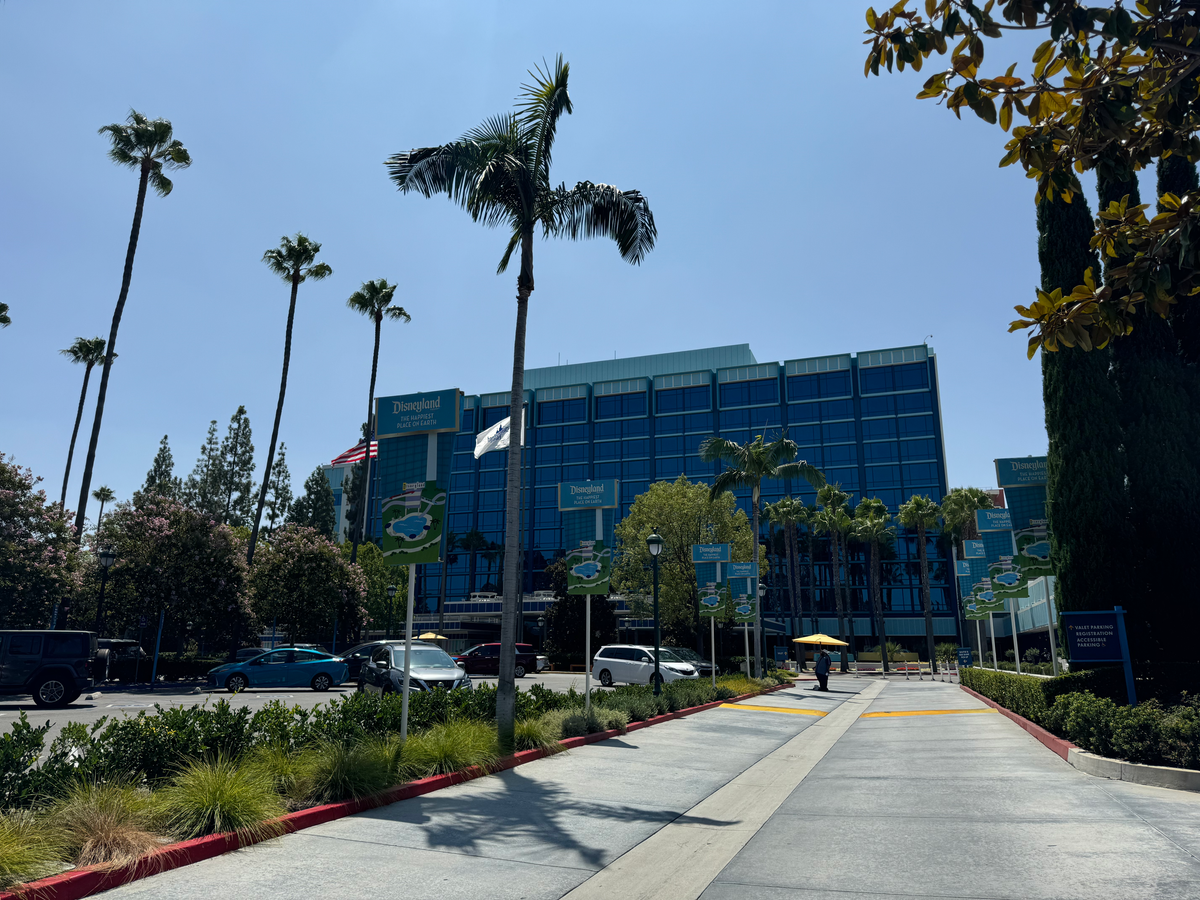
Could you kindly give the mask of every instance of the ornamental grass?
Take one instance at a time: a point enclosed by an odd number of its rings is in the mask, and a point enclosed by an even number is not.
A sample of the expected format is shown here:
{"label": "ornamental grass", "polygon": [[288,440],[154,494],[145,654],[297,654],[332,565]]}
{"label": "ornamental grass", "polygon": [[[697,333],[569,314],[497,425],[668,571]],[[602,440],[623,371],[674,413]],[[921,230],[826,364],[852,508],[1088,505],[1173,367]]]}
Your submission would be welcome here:
{"label": "ornamental grass", "polygon": [[31,812],[12,812],[0,817],[0,889],[19,883],[50,875],[63,868],[62,861],[69,857],[67,842],[60,830],[48,823],[34,818]]}
{"label": "ornamental grass", "polygon": [[487,770],[493,769],[499,759],[496,730],[491,726],[480,722],[460,721],[436,725],[421,733],[408,738],[401,750],[401,765],[406,777],[413,779],[461,771],[474,766]]}
{"label": "ornamental grass", "polygon": [[282,826],[276,821],[286,810],[270,775],[251,765],[243,765],[224,756],[208,761],[194,761],[186,765],[172,781],[155,792],[154,797],[163,827],[178,839],[188,839],[221,832],[236,832],[248,841],[262,840],[282,833]]}
{"label": "ornamental grass", "polygon": [[51,806],[47,814],[48,821],[59,830],[66,841],[68,854],[78,866],[118,866],[129,863],[162,845],[164,840],[155,830],[157,815],[156,805],[150,792],[132,785],[82,782],[73,785],[64,796]]}
{"label": "ornamental grass", "polygon": [[364,797],[382,792],[395,783],[393,757],[388,743],[380,740],[361,740],[353,742],[324,741],[302,753],[299,760],[298,792],[308,803],[322,804]]}

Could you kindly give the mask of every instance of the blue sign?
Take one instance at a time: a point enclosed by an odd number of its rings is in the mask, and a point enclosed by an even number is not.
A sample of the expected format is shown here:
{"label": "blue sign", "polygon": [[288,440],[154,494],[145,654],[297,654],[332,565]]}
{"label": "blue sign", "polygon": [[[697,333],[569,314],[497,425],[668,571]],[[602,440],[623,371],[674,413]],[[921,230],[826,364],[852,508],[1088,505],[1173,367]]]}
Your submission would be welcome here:
{"label": "blue sign", "polygon": [[1122,662],[1124,667],[1129,705],[1134,707],[1137,703],[1132,669],[1124,623],[1124,610],[1119,606],[1110,611],[1064,612],[1060,613],[1066,633],[1067,648],[1072,662]]}
{"label": "blue sign", "polygon": [[456,389],[435,392],[376,398],[376,429],[378,439],[420,433],[458,431],[460,426],[462,393]]}
{"label": "blue sign", "polygon": [[1047,480],[1046,457],[1026,457],[1022,458],[999,459],[995,460],[998,487],[1002,488],[1041,485],[1045,485]]}
{"label": "blue sign", "polygon": [[969,667],[973,665],[973,655],[971,647],[956,647],[958,667]]}
{"label": "blue sign", "polygon": [[964,559],[980,558],[979,559],[985,558],[984,544],[982,540],[964,540]]}
{"label": "blue sign", "polygon": [[758,578],[758,572],[757,564],[752,562],[745,563],[731,563],[728,567],[727,577],[732,578]]}
{"label": "blue sign", "polygon": [[784,646],[774,646],[774,658],[777,663],[782,663],[787,661],[787,648]]}
{"label": "blue sign", "polygon": [[692,545],[692,559],[693,563],[702,562],[725,563],[730,562],[730,544],[720,544]]}
{"label": "blue sign", "polygon": [[599,479],[601,480],[565,482],[558,485],[559,493],[558,507],[560,511],[592,509],[615,508],[619,506],[619,482],[615,479]]}
{"label": "blue sign", "polygon": [[956,560],[955,565],[956,575],[959,576],[970,577],[971,573],[970,562],[966,559],[962,560]]}
{"label": "blue sign", "polygon": [[143,615],[139,617],[139,628],[143,628],[147,627],[147,616]]}
{"label": "blue sign", "polygon": [[1013,526],[1010,509],[993,509],[976,510],[977,527],[979,531],[1011,531]]}

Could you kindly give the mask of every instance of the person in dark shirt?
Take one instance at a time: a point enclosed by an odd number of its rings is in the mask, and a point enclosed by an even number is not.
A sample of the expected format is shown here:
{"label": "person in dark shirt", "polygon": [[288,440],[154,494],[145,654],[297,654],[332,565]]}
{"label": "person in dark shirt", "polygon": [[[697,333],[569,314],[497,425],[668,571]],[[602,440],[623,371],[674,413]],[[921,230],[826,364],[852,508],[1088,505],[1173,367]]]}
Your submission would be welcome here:
{"label": "person in dark shirt", "polygon": [[826,651],[822,649],[815,665],[815,672],[818,682],[817,690],[828,692],[828,679],[831,666],[831,658]]}

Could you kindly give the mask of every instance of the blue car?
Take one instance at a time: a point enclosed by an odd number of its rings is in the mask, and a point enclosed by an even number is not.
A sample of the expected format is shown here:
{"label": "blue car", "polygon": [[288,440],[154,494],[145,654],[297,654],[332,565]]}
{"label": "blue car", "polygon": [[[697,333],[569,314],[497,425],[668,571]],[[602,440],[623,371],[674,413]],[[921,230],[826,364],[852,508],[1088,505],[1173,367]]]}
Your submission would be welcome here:
{"label": "blue car", "polygon": [[208,686],[214,689],[222,686],[232,694],[249,688],[280,687],[309,687],[315,691],[324,691],[347,680],[349,667],[345,660],[317,650],[287,648],[265,652],[251,659],[216,667],[208,672]]}

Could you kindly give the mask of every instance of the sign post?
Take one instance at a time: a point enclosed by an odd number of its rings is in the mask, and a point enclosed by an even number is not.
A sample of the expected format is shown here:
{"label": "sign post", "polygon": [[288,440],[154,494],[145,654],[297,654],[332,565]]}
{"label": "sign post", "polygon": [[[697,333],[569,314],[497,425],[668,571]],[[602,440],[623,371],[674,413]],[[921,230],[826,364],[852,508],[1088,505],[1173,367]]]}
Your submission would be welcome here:
{"label": "sign post", "polygon": [[733,579],[745,580],[744,594],[736,593],[731,584],[731,593],[734,597],[733,608],[736,622],[743,624],[747,677],[751,677],[749,637],[749,623],[757,624],[758,597],[755,583],[758,577],[757,563],[752,562],[746,563],[730,563],[728,567],[728,577],[732,583]]}
{"label": "sign post", "polygon": [[1072,662],[1118,662],[1123,663],[1129,706],[1137,706],[1136,693],[1124,621],[1125,610],[1117,605],[1112,611],[1062,612],[1066,634],[1067,645]]}
{"label": "sign post", "polygon": [[692,563],[714,563],[716,570],[715,581],[707,584],[708,590],[701,593],[699,599],[700,615],[710,617],[710,639],[712,670],[712,682],[714,689],[716,684],[716,673],[717,651],[715,640],[715,618],[724,612],[722,565],[728,564],[731,558],[731,545],[727,544],[692,544]]}

